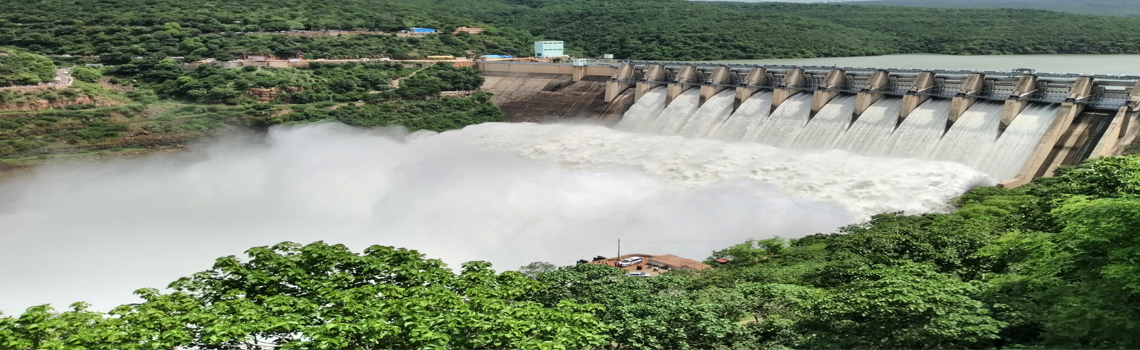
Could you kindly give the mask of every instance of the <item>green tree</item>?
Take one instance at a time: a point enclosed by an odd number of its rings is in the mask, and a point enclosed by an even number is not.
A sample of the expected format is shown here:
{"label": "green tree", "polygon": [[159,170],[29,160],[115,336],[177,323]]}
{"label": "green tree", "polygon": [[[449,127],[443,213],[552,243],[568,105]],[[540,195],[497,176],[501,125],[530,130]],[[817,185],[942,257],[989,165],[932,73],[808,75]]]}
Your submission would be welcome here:
{"label": "green tree", "polygon": [[566,267],[539,275],[537,279],[545,284],[545,288],[530,294],[531,298],[546,305],[565,302],[600,304],[605,306],[604,310],[599,310],[600,319],[611,326],[607,334],[608,339],[622,348],[672,349],[713,348],[727,346],[739,330],[736,320],[737,311],[727,305],[693,295],[684,289],[684,278],[664,275],[653,278],[624,277],[624,271],[615,267],[595,264],[580,264]]}
{"label": "green tree", "polygon": [[69,310],[58,314],[48,305],[32,306],[17,318],[7,318],[0,314],[0,349],[9,350],[71,350],[94,349],[114,349],[106,340],[118,336],[116,329],[117,320],[106,319],[103,314],[86,310],[88,305],[84,303],[74,303]]}
{"label": "green tree", "polygon": [[[593,316],[596,306],[563,302],[547,307],[520,299],[541,284],[512,271],[496,275],[488,263],[470,262],[457,276],[436,260],[428,260],[415,251],[377,246],[367,248],[362,254],[353,253],[343,246],[318,242],[304,246],[288,242],[269,247],[257,247],[246,251],[251,260],[243,262],[234,257],[219,258],[213,268],[170,284],[176,293],[165,296],[142,290],[147,302],[117,310],[122,319],[132,323],[143,344],[195,346],[205,348],[228,348],[265,343],[289,349],[311,348],[360,349],[389,348],[584,348],[602,345],[607,327]],[[168,325],[164,327],[152,327],[157,323]]]}
{"label": "green tree", "polygon": [[1109,198],[1090,200],[1079,196],[1065,202],[1053,212],[1064,229],[1057,235],[1027,235],[1007,242],[1008,248],[1003,251],[1011,259],[1023,258],[1010,269],[1015,274],[999,280],[1000,286],[1036,300],[1031,304],[1021,304],[1017,311],[1032,313],[1043,331],[1041,335],[1045,344],[1052,346],[1091,348],[1134,348],[1140,346],[1140,335],[1133,331],[1140,328],[1140,257],[1140,236],[1136,235],[1136,228],[1140,226],[1140,200]]}
{"label": "green tree", "polygon": [[556,270],[557,266],[553,264],[546,262],[533,262],[523,266],[518,269],[519,272],[524,275],[531,278],[535,278],[544,273]]}
{"label": "green tree", "polygon": [[976,287],[947,275],[938,273],[928,264],[911,264],[878,268],[861,271],[861,280],[830,290],[823,299],[812,307],[811,316],[800,323],[801,333],[809,334],[808,345],[813,348],[858,348],[903,349],[959,347],[979,347],[996,338],[1003,324],[993,319],[983,304],[972,298],[977,292]]}
{"label": "green tree", "polygon": [[51,60],[46,57],[36,55],[20,50],[8,48],[0,48],[0,87],[16,85],[32,85],[49,82],[53,80],[55,73],[55,65]]}
{"label": "green tree", "polygon": [[90,83],[96,83],[102,76],[102,72],[98,69],[86,67],[76,67],[71,69],[71,75],[77,80]]}

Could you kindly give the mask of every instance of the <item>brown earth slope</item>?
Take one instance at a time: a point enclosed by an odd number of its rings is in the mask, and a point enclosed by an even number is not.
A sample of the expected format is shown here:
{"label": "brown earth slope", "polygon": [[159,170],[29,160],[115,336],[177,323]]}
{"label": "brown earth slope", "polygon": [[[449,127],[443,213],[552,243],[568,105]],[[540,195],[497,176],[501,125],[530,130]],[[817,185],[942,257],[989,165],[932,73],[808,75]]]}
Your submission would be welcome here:
{"label": "brown earth slope", "polygon": [[506,120],[510,122],[548,122],[572,120],[596,120],[611,123],[616,122],[633,101],[627,96],[609,104],[604,102],[606,77],[588,77],[578,82],[573,82],[570,75],[526,73],[511,73],[485,72],[484,76],[485,80],[481,90],[495,93],[491,100],[503,110]]}

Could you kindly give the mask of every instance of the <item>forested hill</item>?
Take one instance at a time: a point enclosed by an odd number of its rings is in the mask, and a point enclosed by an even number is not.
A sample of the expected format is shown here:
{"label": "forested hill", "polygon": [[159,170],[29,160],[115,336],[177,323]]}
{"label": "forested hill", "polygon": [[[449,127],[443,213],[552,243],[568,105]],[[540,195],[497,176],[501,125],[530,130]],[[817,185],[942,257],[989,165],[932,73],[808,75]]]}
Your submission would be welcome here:
{"label": "forested hill", "polygon": [[[593,56],[610,53],[622,58],[694,60],[841,56],[907,53],[985,54],[1140,53],[1140,19],[1089,16],[1030,10],[988,9],[946,9],[820,4],[695,2],[680,0],[344,0],[269,0],[256,2],[147,0],[36,0],[0,2],[0,43],[46,54],[98,55],[114,64],[135,58],[175,56],[229,58],[242,53],[267,53],[287,57],[304,54],[307,58],[381,56],[400,58],[440,54],[463,56],[475,54],[528,54],[531,42],[539,37],[566,41],[571,54]],[[326,37],[247,33],[330,29],[390,32],[414,26],[440,28],[445,34],[408,39],[385,35],[349,35]],[[449,35],[451,29],[460,26],[489,27],[485,35]]]}
{"label": "forested hill", "polygon": [[[271,54],[290,58],[302,53],[308,58],[350,58],[376,56],[399,58],[421,58],[428,55],[446,55],[465,56],[473,52],[519,55],[528,53],[535,38],[523,31],[488,26],[466,18],[412,4],[359,0],[271,0],[246,2],[217,0],[195,1],[155,0],[39,0],[39,1],[0,1],[0,44],[21,47],[42,54],[97,55],[112,63],[124,63],[134,57],[162,58],[169,56],[185,56],[189,59],[205,58],[231,59],[243,53]],[[475,39],[467,35],[433,35],[420,38],[399,38],[389,35],[343,35],[320,37],[272,34],[263,34],[294,30],[318,30],[333,29],[390,33],[413,26],[436,28],[448,33],[458,26],[486,27],[486,32]]]}
{"label": "forested hill", "polygon": [[901,6],[936,7],[949,8],[1013,8],[1046,10],[1085,14],[1112,16],[1123,16],[1140,18],[1140,5],[1134,0],[938,0],[934,1],[928,0],[880,0],[878,1],[869,1],[861,4]]}
{"label": "forested hill", "polygon": [[[501,10],[471,13],[475,19],[523,29],[537,35],[566,40],[569,46],[589,55],[613,53],[621,57],[657,59],[717,59],[779,57],[803,57],[908,53],[982,54],[1121,53],[1140,53],[1140,19],[1078,15],[1047,11],[998,9],[949,9],[821,4],[698,2],[674,0],[531,0],[530,10],[504,14]],[[437,8],[446,9],[466,0],[436,0]]]}

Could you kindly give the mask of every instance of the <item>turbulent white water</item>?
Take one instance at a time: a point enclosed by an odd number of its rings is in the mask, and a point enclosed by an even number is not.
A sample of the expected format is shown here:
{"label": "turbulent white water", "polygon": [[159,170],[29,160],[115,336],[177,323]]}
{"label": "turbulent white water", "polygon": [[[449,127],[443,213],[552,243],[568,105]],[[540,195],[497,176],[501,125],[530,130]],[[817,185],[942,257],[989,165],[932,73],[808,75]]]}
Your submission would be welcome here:
{"label": "turbulent white water", "polygon": [[946,99],[930,99],[911,112],[898,127],[890,141],[883,144],[884,148],[879,154],[895,157],[900,157],[926,159],[937,159],[934,154],[941,138],[946,131],[946,127],[951,101]]}
{"label": "turbulent white water", "polygon": [[756,93],[742,102],[735,112],[732,113],[728,120],[719,127],[711,132],[710,136],[714,138],[729,141],[738,141],[744,139],[746,135],[757,128],[768,116],[771,108],[772,92],[768,91],[764,91]]}
{"label": "turbulent white water", "polygon": [[666,88],[662,86],[650,90],[624,113],[622,120],[614,127],[621,130],[640,132],[654,132],[658,130],[656,126],[655,121],[661,117],[662,111],[665,108],[667,95]]}
{"label": "turbulent white water", "polygon": [[854,111],[855,103],[855,95],[837,97],[821,109],[806,125],[791,144],[791,148],[809,150],[825,150],[834,148],[834,144],[846,131],[851,122],[851,117]]}
{"label": "turbulent white water", "polygon": [[883,150],[883,145],[888,144],[896,125],[901,106],[901,99],[893,96],[886,96],[873,104],[850,126],[848,131],[843,134],[836,143],[836,148],[850,151],[854,153],[872,156],[883,156],[887,154]]}
{"label": "turbulent white water", "polygon": [[787,148],[792,144],[809,120],[812,95],[801,93],[793,96],[779,105],[777,109],[754,130],[746,136],[746,140],[754,141],[773,146]]}
{"label": "turbulent white water", "polygon": [[413,248],[453,265],[470,260],[490,260],[499,269],[511,269],[534,260],[565,264],[582,257],[614,254],[616,239],[623,238],[622,252],[669,253],[701,260],[710,252],[749,238],[794,237],[833,230],[876,213],[898,211],[917,213],[941,210],[949,199],[974,186],[991,184],[985,175],[956,163],[862,157],[839,151],[812,152],[788,151],[760,144],[650,135],[617,131],[601,126],[491,123],[439,134],[421,133],[407,136],[389,131],[356,129],[330,124],[272,129],[266,139],[228,139],[192,152],[94,164],[70,164],[42,168],[25,178],[0,184],[0,309],[12,314],[30,305],[50,302],[60,306],[83,299],[102,309],[133,300],[128,292],[141,287],[162,287],[172,280],[209,267],[215,258],[282,241],[344,243],[357,250],[374,243]]}
{"label": "turbulent white water", "polygon": [[1021,168],[1033,151],[1035,146],[1047,130],[1059,108],[1055,105],[1033,103],[1024,109],[1011,123],[998,139],[976,168],[994,175],[995,178],[1002,179],[1012,178],[1018,174]]}
{"label": "turbulent white water", "polygon": [[836,202],[860,218],[887,211],[926,212],[942,209],[947,200],[959,194],[965,189],[989,183],[983,174],[956,163],[866,157],[835,150],[818,152],[788,150],[755,143],[728,142],[706,139],[681,139],[674,137],[618,133],[599,126],[554,127],[520,124],[485,124],[466,128],[461,132],[443,134],[439,137],[465,139],[492,147],[515,151],[527,157],[552,161],[578,168],[590,168],[616,166],[632,167],[663,179],[680,188],[694,188],[716,184],[731,179],[746,178],[766,183],[803,198]]}
{"label": "turbulent white water", "polygon": [[700,137],[709,136],[714,130],[718,128],[730,117],[735,99],[735,91],[730,89],[721,92],[708,99],[693,115],[685,126],[680,130],[679,135],[689,137]]}
{"label": "turbulent white water", "polygon": [[987,101],[979,101],[959,117],[953,125],[939,141],[935,148],[933,158],[958,162],[975,168],[997,140],[1003,103]]}
{"label": "turbulent white water", "polygon": [[699,104],[699,89],[693,88],[680,94],[664,108],[659,119],[650,128],[655,129],[661,134],[670,135],[677,135],[685,125],[688,124],[692,117],[697,111]]}
{"label": "turbulent white water", "polygon": [[844,150],[868,156],[953,161],[975,168],[1001,181],[1016,175],[1051,122],[1058,108],[1037,104],[1026,108],[1014,121],[1007,132],[999,137],[999,127],[1003,104],[998,102],[980,101],[967,110],[948,130],[947,123],[951,100],[933,98],[920,105],[899,123],[898,118],[901,107],[901,98],[886,96],[872,105],[852,123],[850,119],[854,111],[856,96],[842,94],[826,104],[814,117],[810,115],[811,94],[802,93],[792,96],[769,115],[772,92],[760,92],[744,101],[736,111],[728,115],[733,96],[723,91],[693,114],[696,97],[692,95],[675,107],[676,101],[666,107],[663,99],[639,100],[634,106],[635,116],[645,110],[665,109],[656,121],[656,128],[640,129],[624,127],[625,123],[619,124],[620,129],[671,135],[678,133],[667,130],[679,130],[682,136],[711,138],[729,141],[751,141],[782,148],[804,150]]}

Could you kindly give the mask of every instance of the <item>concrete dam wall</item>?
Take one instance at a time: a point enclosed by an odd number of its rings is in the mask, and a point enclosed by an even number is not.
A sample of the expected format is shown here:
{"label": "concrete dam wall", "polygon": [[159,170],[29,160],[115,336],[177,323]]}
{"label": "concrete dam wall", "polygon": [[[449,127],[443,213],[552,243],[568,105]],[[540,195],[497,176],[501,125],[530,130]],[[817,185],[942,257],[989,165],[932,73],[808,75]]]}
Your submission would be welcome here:
{"label": "concrete dam wall", "polygon": [[[1091,157],[1116,154],[1136,136],[1140,113],[1140,76],[1092,76],[1041,74],[1026,70],[1015,72],[934,71],[918,70],[706,64],[659,62],[633,62],[613,67],[544,67],[552,73],[502,72],[513,69],[540,70],[535,66],[487,71],[487,90],[501,93],[499,103],[513,121],[538,121],[571,118],[621,119],[614,128],[636,132],[757,142],[784,148],[821,150],[838,149],[871,156],[955,161],[981,170],[1008,187],[1021,186],[1035,177],[1050,176],[1058,166],[1074,164]],[[608,78],[600,68],[611,68]]]}
{"label": "concrete dam wall", "polygon": [[548,122],[575,119],[600,120],[610,124],[615,123],[633,102],[632,96],[609,103],[603,100],[608,77],[590,76],[578,81],[573,81],[571,75],[540,73],[520,73],[484,72],[484,83],[480,90],[493,92],[492,101],[503,110],[507,121],[516,122]]}

